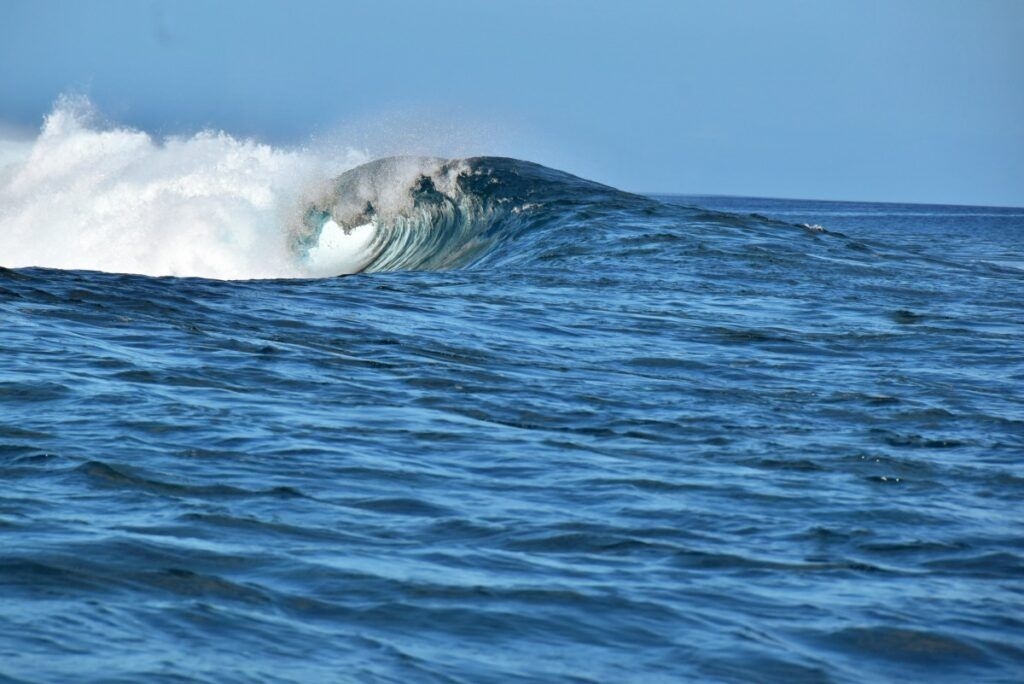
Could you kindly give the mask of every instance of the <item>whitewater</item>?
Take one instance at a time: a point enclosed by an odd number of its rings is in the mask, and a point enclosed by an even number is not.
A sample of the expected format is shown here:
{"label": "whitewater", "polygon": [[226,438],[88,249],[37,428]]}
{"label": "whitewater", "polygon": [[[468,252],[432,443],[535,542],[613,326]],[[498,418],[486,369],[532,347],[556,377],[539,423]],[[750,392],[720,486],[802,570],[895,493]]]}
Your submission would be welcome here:
{"label": "whitewater", "polygon": [[338,145],[275,146],[217,131],[167,137],[106,121],[83,100],[64,99],[34,134],[0,138],[0,682],[575,681],[1018,682],[1024,673],[1024,526],[1019,512],[1024,486],[1024,209],[635,194],[526,160],[487,156],[386,156]]}
{"label": "whitewater", "polygon": [[338,263],[303,264],[289,248],[289,232],[300,224],[304,205],[332,176],[368,160],[366,153],[351,149],[282,149],[215,130],[160,139],[141,131],[107,123],[86,99],[64,97],[47,117],[36,138],[0,140],[0,249],[5,267],[38,266],[68,269],[87,269],[158,276],[191,276],[224,279],[303,277],[351,272],[354,267],[345,255],[359,250],[358,242],[338,251]]}

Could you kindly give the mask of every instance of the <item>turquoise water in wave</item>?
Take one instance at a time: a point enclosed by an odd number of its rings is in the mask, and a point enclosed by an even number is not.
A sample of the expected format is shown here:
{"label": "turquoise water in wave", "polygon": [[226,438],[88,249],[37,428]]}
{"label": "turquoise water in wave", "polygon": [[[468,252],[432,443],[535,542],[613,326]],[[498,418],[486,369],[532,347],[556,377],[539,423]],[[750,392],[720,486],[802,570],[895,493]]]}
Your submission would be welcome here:
{"label": "turquoise water in wave", "polygon": [[459,240],[408,241],[430,225],[395,227],[378,272],[311,280],[219,281],[30,268],[0,270],[0,682],[621,681],[1019,681],[1024,675],[1024,353],[1024,210],[705,197],[635,197],[540,168],[496,164],[486,175],[516,210],[450,225]]}

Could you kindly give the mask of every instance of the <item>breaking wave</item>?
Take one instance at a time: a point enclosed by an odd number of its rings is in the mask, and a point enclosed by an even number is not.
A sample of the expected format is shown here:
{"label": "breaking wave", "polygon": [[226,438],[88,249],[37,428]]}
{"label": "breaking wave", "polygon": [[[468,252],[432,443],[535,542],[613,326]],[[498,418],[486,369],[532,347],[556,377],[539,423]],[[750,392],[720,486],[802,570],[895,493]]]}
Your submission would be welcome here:
{"label": "breaking wave", "polygon": [[491,157],[451,160],[421,157],[391,157],[372,161],[360,151],[280,148],[216,131],[162,139],[132,128],[102,125],[87,101],[64,97],[47,117],[36,138],[0,140],[0,266],[91,270],[162,276],[194,276],[218,279],[298,278],[331,276],[366,271],[463,268],[527,254],[501,255],[499,248],[527,232],[564,225],[606,206],[650,205],[653,201],[528,162]]}
{"label": "breaking wave", "polygon": [[[229,280],[326,277],[370,271],[470,268],[572,258],[604,260],[641,249],[648,260],[658,256],[637,243],[654,233],[697,236],[712,228],[719,243],[736,230],[786,242],[777,222],[758,216],[740,216],[706,211],[629,193],[530,162],[502,157],[451,159],[428,157],[390,157],[370,161],[369,155],[354,149],[280,148],[216,131],[159,139],[132,128],[102,125],[86,100],[61,99],[35,138],[0,140],[0,266],[8,268],[38,267]],[[823,232],[821,226],[802,226],[801,232]]]}

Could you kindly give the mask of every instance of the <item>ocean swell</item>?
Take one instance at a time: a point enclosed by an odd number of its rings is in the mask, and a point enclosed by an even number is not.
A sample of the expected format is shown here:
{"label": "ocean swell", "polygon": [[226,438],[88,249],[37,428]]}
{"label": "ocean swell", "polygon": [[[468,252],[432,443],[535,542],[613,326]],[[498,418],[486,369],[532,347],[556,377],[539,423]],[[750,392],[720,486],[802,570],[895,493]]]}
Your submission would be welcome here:
{"label": "ocean swell", "polygon": [[432,157],[390,157],[368,162],[369,154],[349,149],[281,148],[213,131],[163,139],[127,127],[104,125],[85,99],[62,98],[34,139],[0,139],[0,266],[11,268],[38,267],[229,280],[328,277],[365,271],[440,270],[519,262],[535,257],[537,242],[519,242],[519,238],[539,231],[557,233],[571,226],[572,238],[588,239],[586,221],[615,213],[640,211],[659,203],[530,162],[492,156],[450,160]]}
{"label": "ocean swell", "polygon": [[[579,258],[601,261],[641,254],[647,260],[659,258],[660,242],[707,236],[720,248],[731,249],[730,235],[776,243],[779,252],[789,250],[793,226],[758,217],[708,212],[625,192],[530,162],[502,157],[443,158],[431,157],[390,157],[369,161],[366,152],[325,148],[280,148],[214,131],[161,139],[131,128],[103,125],[85,100],[62,99],[47,118],[38,136],[30,140],[0,140],[0,267],[36,267],[229,280],[330,277],[363,272],[491,267]],[[821,232],[820,226],[806,226],[800,233]],[[704,249],[697,242],[686,249]]]}

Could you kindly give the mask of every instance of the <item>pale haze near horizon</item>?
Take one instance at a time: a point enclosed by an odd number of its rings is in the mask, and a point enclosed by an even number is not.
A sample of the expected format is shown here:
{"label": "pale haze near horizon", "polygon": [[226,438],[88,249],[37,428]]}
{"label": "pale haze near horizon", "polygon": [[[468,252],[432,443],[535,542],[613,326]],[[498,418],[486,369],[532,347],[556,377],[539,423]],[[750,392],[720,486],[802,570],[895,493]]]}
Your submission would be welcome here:
{"label": "pale haze near horizon", "polygon": [[849,2],[470,2],[64,2],[1,0],[0,10],[0,130],[37,128],[62,92],[85,95],[109,120],[167,136],[211,127],[280,144],[307,145],[339,141],[377,153],[498,154],[525,158],[632,191],[1024,206],[1024,3],[1010,0]]}

